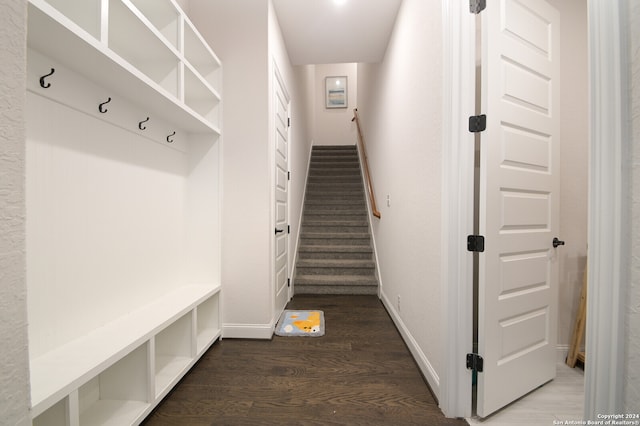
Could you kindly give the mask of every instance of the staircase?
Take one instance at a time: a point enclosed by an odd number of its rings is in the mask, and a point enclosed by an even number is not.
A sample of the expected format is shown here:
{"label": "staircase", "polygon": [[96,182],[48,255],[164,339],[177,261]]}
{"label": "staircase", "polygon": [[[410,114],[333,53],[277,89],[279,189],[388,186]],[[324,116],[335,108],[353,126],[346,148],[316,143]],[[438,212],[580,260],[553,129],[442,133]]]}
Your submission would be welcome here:
{"label": "staircase", "polygon": [[378,286],[365,196],[357,150],[356,146],[315,146],[312,151],[303,216],[294,283],[296,294],[377,294]]}

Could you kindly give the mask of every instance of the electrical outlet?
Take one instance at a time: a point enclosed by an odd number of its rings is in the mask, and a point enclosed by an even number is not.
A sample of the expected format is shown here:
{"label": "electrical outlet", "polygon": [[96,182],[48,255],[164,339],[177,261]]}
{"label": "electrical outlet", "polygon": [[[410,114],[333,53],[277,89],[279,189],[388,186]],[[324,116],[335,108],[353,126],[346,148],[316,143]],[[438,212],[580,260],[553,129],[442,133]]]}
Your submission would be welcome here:
{"label": "electrical outlet", "polygon": [[401,298],[399,294],[397,297],[397,309],[399,313],[401,310]]}

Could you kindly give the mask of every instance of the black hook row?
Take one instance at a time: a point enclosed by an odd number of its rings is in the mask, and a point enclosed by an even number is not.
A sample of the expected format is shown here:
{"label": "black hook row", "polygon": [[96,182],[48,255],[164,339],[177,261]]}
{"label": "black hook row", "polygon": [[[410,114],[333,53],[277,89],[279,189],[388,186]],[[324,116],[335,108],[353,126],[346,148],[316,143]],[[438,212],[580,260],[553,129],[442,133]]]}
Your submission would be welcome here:
{"label": "black hook row", "polygon": [[[51,68],[50,72],[48,74],[42,75],[39,79],[40,86],[45,89],[51,87],[51,83],[47,82],[46,79],[51,76],[55,73],[55,69]],[[113,100],[110,96],[106,101],[98,104],[98,111],[103,114],[108,112],[108,109],[104,106]],[[144,130],[148,127],[142,124],[146,123],[150,121],[150,117],[145,117],[147,118],[139,122],[138,127],[140,130]],[[174,132],[166,137],[166,140],[169,144],[174,142],[173,138],[176,134],[175,130]]]}

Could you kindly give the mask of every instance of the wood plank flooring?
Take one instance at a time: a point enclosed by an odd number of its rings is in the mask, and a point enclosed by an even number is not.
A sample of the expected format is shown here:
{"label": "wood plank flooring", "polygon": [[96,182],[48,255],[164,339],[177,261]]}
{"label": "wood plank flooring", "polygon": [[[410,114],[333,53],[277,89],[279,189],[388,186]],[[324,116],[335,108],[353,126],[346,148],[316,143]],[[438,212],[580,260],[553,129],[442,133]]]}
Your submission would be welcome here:
{"label": "wood plank flooring", "polygon": [[274,337],[271,341],[226,339],[216,343],[146,420],[145,426],[168,425],[194,426],[215,425],[468,425],[463,419],[448,419],[444,417],[409,352],[379,299],[375,296],[298,295],[288,304],[288,309],[321,309],[325,316],[325,335],[321,337]]}

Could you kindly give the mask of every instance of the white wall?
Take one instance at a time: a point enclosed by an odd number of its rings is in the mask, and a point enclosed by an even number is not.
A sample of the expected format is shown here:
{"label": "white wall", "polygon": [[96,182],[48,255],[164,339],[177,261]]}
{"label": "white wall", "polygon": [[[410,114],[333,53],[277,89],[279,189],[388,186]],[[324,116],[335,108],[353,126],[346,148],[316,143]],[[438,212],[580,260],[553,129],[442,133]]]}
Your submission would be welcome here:
{"label": "white wall", "polygon": [[25,123],[24,115],[25,99],[26,20],[26,2],[5,2],[0,2],[0,49],[3,53],[0,63],[0,155],[0,339],[2,346],[0,353],[0,418],[3,424],[20,425],[30,425],[28,408],[30,404],[29,387],[26,288],[25,227]]}
{"label": "white wall", "polygon": [[[306,123],[306,100],[310,96],[308,67],[291,67],[270,1],[240,0],[189,0],[189,16],[223,62],[223,201],[222,272],[224,337],[241,337],[270,338],[277,314],[273,309],[274,296],[272,247],[273,243],[273,142],[271,138],[271,83],[274,60],[282,74],[291,98],[291,114],[292,118],[290,164],[292,169],[290,222],[296,228],[299,218],[311,136]],[[290,248],[295,243],[293,228]]]}
{"label": "white wall", "polygon": [[[383,62],[379,64],[358,64],[358,109],[361,117],[374,186],[382,216],[372,224],[378,252],[383,300],[406,339],[435,394],[439,395],[439,373],[443,365],[443,348],[445,342],[441,325],[441,222],[442,118],[442,43],[441,2],[437,0],[404,0],[401,6],[394,31]],[[390,198],[390,208],[386,203],[387,194]]]}
{"label": "white wall", "polygon": [[[316,97],[313,107],[315,112],[314,135],[314,145],[353,145],[357,143],[357,131],[355,125],[352,121],[353,115],[353,109],[357,107],[357,64],[352,63],[344,64],[321,64],[315,65]],[[348,89],[347,94],[347,108],[325,108],[325,78],[333,76],[347,76]]]}
{"label": "white wall", "polygon": [[559,11],[561,16],[561,135],[561,161],[560,170],[561,180],[560,203],[560,239],[567,242],[559,251],[560,278],[559,283],[558,343],[562,349],[569,346],[577,312],[584,270],[586,263],[588,231],[588,114],[587,7],[586,0],[548,0]]}
{"label": "white wall", "polygon": [[191,0],[176,0],[181,9],[187,13],[189,13],[189,1]]}
{"label": "white wall", "polygon": [[223,142],[222,241],[222,270],[224,335],[233,337],[234,333],[242,334],[249,324],[253,329],[268,328],[271,318],[270,295],[270,238],[273,231],[270,221],[271,206],[269,181],[268,103],[267,2],[248,0],[223,1],[189,0],[189,17],[223,63],[223,117],[222,138]]}
{"label": "white wall", "polygon": [[634,0],[627,0],[629,39],[630,43],[628,54],[630,59],[629,70],[631,90],[630,99],[631,139],[631,157],[626,162],[630,166],[631,180],[631,188],[629,188],[630,208],[629,217],[631,221],[631,251],[628,255],[630,268],[629,274],[630,282],[627,290],[625,320],[625,336],[627,341],[624,358],[626,362],[624,375],[625,379],[623,407],[625,413],[638,413],[640,409],[640,244],[640,3]]}

